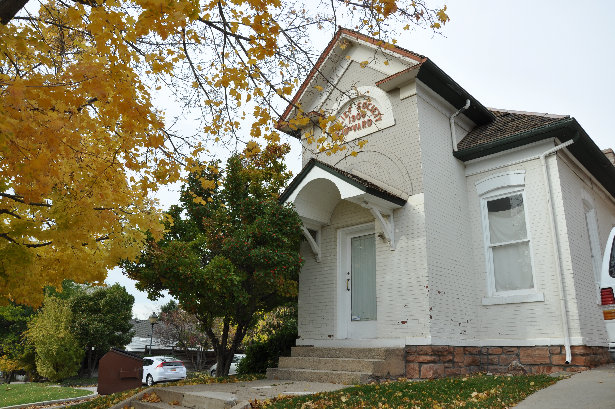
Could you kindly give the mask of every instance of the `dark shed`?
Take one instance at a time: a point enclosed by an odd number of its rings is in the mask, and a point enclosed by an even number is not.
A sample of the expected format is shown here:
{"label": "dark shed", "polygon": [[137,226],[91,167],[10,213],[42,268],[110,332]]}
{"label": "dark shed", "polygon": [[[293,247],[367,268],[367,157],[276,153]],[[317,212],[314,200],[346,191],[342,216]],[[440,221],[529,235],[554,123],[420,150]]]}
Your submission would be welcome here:
{"label": "dark shed", "polygon": [[142,385],[143,363],[143,359],[136,355],[126,351],[113,348],[101,358],[99,362],[98,393],[101,395],[105,395],[139,387]]}

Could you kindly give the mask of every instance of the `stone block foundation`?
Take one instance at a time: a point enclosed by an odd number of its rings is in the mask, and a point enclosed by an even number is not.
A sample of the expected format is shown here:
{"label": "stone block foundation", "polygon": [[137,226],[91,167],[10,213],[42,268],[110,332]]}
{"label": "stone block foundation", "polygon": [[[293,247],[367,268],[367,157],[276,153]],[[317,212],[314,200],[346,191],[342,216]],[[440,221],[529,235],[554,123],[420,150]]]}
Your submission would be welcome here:
{"label": "stone block foundation", "polygon": [[495,347],[476,347],[428,345],[425,346],[406,346],[405,350],[406,372],[406,378],[413,379],[429,379],[447,376],[459,376],[478,372],[527,374],[548,374],[562,371],[577,372],[612,362],[607,347],[571,346],[572,362],[565,364],[565,351],[564,346]]}

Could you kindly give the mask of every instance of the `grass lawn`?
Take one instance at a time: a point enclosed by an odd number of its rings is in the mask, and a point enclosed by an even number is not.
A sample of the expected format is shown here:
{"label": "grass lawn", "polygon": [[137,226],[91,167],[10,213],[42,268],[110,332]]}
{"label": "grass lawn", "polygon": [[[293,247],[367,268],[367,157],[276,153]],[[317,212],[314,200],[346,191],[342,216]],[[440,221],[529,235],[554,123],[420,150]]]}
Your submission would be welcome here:
{"label": "grass lawn", "polygon": [[544,375],[522,376],[497,376],[477,375],[464,378],[450,378],[417,382],[401,381],[352,387],[338,391],[295,397],[282,397],[271,400],[253,402],[253,408],[282,409],[353,408],[376,408],[441,409],[474,408],[502,409],[510,407],[534,392],[558,381],[559,379]]}
{"label": "grass lawn", "polygon": [[[254,409],[341,409],[370,408],[383,409],[387,408],[420,409],[442,409],[475,408],[502,409],[510,407],[536,391],[556,382],[560,379],[542,375],[518,376],[498,376],[477,375],[464,378],[451,378],[417,382],[401,381],[351,387],[337,391],[296,397],[282,397],[271,400],[251,402]],[[89,401],[71,407],[71,409],[106,409],[146,388],[144,387],[110,395],[97,397]],[[262,379],[264,375],[253,375],[233,376],[225,378],[212,378],[204,374],[199,374],[183,381],[175,382],[169,385],[203,384],[217,382],[232,382]]]}
{"label": "grass lawn", "polygon": [[23,384],[0,384],[0,407],[60,399],[79,397],[91,394],[91,392],[86,390],[75,389],[67,387],[53,387],[48,384],[38,383],[27,383]]}

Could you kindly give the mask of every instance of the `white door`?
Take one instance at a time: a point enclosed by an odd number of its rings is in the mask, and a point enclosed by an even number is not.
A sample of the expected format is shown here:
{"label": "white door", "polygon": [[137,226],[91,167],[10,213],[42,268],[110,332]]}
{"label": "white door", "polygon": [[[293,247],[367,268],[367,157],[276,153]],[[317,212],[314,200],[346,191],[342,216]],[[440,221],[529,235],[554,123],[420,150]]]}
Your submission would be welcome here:
{"label": "white door", "polygon": [[355,339],[376,338],[377,312],[376,281],[376,244],[373,224],[366,226],[360,226],[342,230],[340,236],[340,290],[339,294],[340,298],[338,317],[339,321],[338,330],[338,337]]}

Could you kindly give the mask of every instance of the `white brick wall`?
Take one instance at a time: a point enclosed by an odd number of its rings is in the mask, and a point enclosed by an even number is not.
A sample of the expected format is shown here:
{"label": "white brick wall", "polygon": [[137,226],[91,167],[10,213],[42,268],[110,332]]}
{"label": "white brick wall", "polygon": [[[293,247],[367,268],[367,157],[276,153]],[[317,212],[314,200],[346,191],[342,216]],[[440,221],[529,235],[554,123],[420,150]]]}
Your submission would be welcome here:
{"label": "white brick wall", "polygon": [[[345,157],[349,152],[334,155],[318,154],[304,148],[304,164],[313,156],[337,167],[371,179],[376,183],[410,195],[408,202],[403,208],[395,211],[396,248],[393,252],[387,243],[378,238],[376,259],[377,279],[378,331],[379,337],[401,339],[403,344],[406,338],[424,338],[428,336],[429,310],[427,291],[424,213],[417,106],[416,97],[406,98],[401,102],[397,91],[389,94],[393,107],[396,125],[367,136],[368,143],[357,157]],[[301,274],[299,289],[299,334],[302,339],[327,340],[335,337],[336,324],[337,264],[337,231],[342,228],[375,221],[373,215],[365,209],[351,203],[341,201],[331,216],[331,224],[323,228],[321,246],[323,252],[321,263],[316,263],[307,244],[302,249],[306,263]],[[384,75],[368,68],[362,68],[352,63],[338,84],[339,89],[349,89],[354,86],[372,85]],[[341,95],[337,90],[324,106],[333,105]],[[377,223],[376,232],[383,230]]]}
{"label": "white brick wall", "polygon": [[[610,230],[615,223],[615,202],[604,194],[602,190],[594,184],[584,168],[566,155],[559,155],[557,162],[557,171],[560,177],[560,183],[558,187],[562,198],[560,205],[560,216],[558,222],[565,227],[561,240],[562,246],[565,250],[564,265],[567,276],[567,289],[573,287],[574,303],[570,304],[571,319],[571,335],[578,337],[582,337],[585,345],[606,345],[607,337],[601,310],[598,304],[598,298],[591,257],[591,252],[586,225],[583,199],[590,201],[597,213],[598,230],[600,241],[600,250],[602,256]],[[565,218],[560,217],[565,212]]]}
{"label": "white brick wall", "polygon": [[[384,186],[389,186],[410,195],[422,193],[422,182],[420,148],[418,122],[418,114],[416,106],[416,96],[399,101],[399,91],[388,93],[392,104],[396,123],[393,127],[368,135],[364,138],[368,142],[357,157],[349,156],[350,151],[342,151],[332,155],[314,152],[314,146],[307,146],[304,141],[303,160],[304,165],[313,157],[344,170],[365,175]],[[369,68],[361,68],[357,63],[352,63],[338,84],[339,90],[349,90],[355,87],[366,86],[373,86],[376,81],[383,79],[384,75]],[[325,109],[335,105],[342,96],[337,89],[325,103]]]}
{"label": "white brick wall", "polygon": [[[376,256],[378,332],[382,338],[426,337],[428,300],[425,296],[425,286],[427,282],[425,272],[425,245],[422,221],[422,195],[416,195],[410,199],[408,205],[396,212],[395,221],[398,243],[395,251],[391,251],[390,246],[382,240],[377,238]],[[347,201],[340,201],[333,213],[330,225],[323,228],[321,239],[322,261],[317,263],[308,245],[304,244],[300,250],[306,262],[300,275],[299,288],[299,336],[303,339],[327,340],[336,338],[337,280],[338,275],[337,256],[337,231],[342,228],[374,222],[373,216],[367,209]],[[417,219],[419,223],[409,222]]]}
{"label": "white brick wall", "polygon": [[[456,110],[449,104],[438,100],[424,87],[418,86],[419,94],[418,104],[425,199],[425,220],[427,244],[428,282],[429,287],[425,295],[429,297],[430,333],[432,339],[454,339],[460,342],[474,338],[478,327],[478,317],[474,312],[477,296],[474,274],[471,242],[468,238],[470,229],[467,216],[468,212],[468,204],[463,163],[452,156],[452,148],[449,115]],[[459,138],[463,137],[467,131],[458,126],[456,132]]]}

